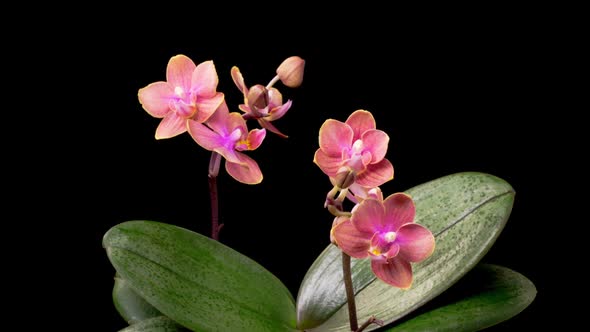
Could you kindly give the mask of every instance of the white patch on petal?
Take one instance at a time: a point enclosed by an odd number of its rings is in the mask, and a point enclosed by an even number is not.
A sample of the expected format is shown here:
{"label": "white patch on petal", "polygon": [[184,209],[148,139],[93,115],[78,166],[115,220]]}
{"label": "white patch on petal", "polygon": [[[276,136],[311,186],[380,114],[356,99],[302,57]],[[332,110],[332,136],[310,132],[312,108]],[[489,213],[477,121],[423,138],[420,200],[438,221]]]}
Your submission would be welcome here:
{"label": "white patch on petal", "polygon": [[229,138],[232,142],[238,141],[242,136],[242,130],[240,128],[236,128],[231,134]]}
{"label": "white patch on petal", "polygon": [[396,232],[390,231],[391,232],[387,232],[384,236],[384,238],[388,243],[392,243],[396,238]]}
{"label": "white patch on petal", "polygon": [[363,148],[363,144],[362,140],[358,139],[353,143],[352,150],[352,154],[359,154],[361,153]]}

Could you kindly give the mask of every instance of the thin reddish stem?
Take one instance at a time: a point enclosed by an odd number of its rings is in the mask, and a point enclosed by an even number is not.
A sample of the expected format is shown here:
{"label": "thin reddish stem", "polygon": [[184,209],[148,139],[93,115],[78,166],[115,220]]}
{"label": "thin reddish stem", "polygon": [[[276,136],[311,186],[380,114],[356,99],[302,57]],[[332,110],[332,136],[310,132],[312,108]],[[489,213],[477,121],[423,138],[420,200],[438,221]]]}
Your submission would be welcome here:
{"label": "thin reddish stem", "polygon": [[219,213],[218,200],[217,177],[219,170],[221,160],[221,156],[216,152],[212,152],[209,167],[208,179],[210,196],[211,210],[211,238],[218,241],[219,239],[219,233],[224,224],[219,224]]}

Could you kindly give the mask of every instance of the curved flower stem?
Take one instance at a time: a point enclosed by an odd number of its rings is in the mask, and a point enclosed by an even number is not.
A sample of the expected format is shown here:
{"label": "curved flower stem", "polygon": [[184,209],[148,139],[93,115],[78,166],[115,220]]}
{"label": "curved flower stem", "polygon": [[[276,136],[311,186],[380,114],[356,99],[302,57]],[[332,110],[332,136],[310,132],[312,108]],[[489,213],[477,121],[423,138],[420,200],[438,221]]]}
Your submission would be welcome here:
{"label": "curved flower stem", "polygon": [[267,84],[266,89],[269,89],[279,80],[279,76],[277,75]]}
{"label": "curved flower stem", "polygon": [[347,253],[342,252],[342,257],[343,277],[346,291],[348,307],[349,319],[351,331],[358,331],[358,324],[357,317],[355,299],[351,271],[351,258]]}
{"label": "curved flower stem", "polygon": [[219,224],[218,205],[218,200],[217,183],[216,179],[219,172],[221,157],[218,153],[213,151],[211,157],[209,165],[208,179],[210,196],[211,206],[211,238],[215,240],[219,240],[219,233],[224,224]]}

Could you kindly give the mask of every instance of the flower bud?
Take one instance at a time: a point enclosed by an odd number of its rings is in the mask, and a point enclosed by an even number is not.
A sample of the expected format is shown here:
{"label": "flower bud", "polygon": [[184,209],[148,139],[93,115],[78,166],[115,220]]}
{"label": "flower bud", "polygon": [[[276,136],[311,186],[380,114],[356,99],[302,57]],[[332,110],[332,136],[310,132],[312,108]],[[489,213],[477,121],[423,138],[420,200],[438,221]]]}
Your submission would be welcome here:
{"label": "flower bud", "polygon": [[356,177],[356,173],[351,169],[347,167],[341,167],[338,171],[334,179],[334,182],[336,186],[342,189],[346,189],[347,188],[354,183]]}
{"label": "flower bud", "polygon": [[305,62],[303,59],[297,56],[291,56],[282,62],[280,66],[278,67],[276,72],[280,79],[283,84],[289,87],[294,88],[298,87],[301,85],[303,78]]}
{"label": "flower bud", "polygon": [[250,88],[247,97],[248,106],[249,106],[251,110],[255,112],[259,110],[263,109],[268,106],[269,101],[268,98],[268,90],[262,85],[258,84]]}

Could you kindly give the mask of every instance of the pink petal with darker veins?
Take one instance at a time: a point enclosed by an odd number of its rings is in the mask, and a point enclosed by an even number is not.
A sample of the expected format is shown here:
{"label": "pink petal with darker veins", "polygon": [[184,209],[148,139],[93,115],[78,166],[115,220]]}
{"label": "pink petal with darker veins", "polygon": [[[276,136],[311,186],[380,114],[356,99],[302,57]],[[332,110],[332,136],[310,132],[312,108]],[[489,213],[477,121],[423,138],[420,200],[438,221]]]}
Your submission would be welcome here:
{"label": "pink petal with darker veins", "polygon": [[370,240],[373,234],[374,233],[369,233],[360,231],[352,224],[350,220],[339,221],[339,222],[331,231],[333,238],[341,250],[350,256],[356,258],[364,258],[369,255],[368,251],[370,247]]}
{"label": "pink petal with darker veins", "polygon": [[193,120],[188,120],[188,131],[190,135],[196,143],[202,147],[207,150],[212,151],[224,145],[225,142],[221,136],[206,126]]}
{"label": "pink petal with darker veins", "polygon": [[270,113],[265,119],[269,121],[273,121],[279,119],[289,110],[292,105],[292,101],[288,100],[287,102],[279,107],[273,108],[270,112]]}
{"label": "pink petal with darker veins", "polygon": [[343,150],[351,148],[353,136],[353,130],[347,125],[339,121],[332,119],[328,119],[321,126],[319,134],[319,145],[321,150],[328,155],[332,157],[341,157]]}
{"label": "pink petal with darker veins", "polygon": [[435,246],[435,239],[432,233],[427,229],[421,225],[415,224],[406,224],[400,227],[397,233],[396,243],[400,245],[400,257],[401,257],[410,262],[419,262],[429,257],[433,253]]}
{"label": "pink petal with darker veins", "polygon": [[371,260],[371,266],[373,271],[378,278],[390,285],[407,290],[412,284],[412,268],[410,263],[397,257],[384,262],[379,260]]}
{"label": "pink petal with darker veins", "polygon": [[243,76],[236,65],[231,68],[231,77],[235,84],[242,93],[246,96],[248,93],[248,89],[244,81]]}
{"label": "pink petal with darker veins", "polygon": [[187,126],[186,119],[177,115],[175,112],[170,112],[167,116],[162,119],[159,125],[156,130],[155,139],[164,139],[171,138],[175,136],[179,135],[187,131]]}
{"label": "pink petal with darker veins", "polygon": [[413,201],[409,195],[402,193],[396,193],[387,197],[383,202],[385,207],[386,215],[386,219],[388,224],[392,225],[393,229],[391,230],[396,231],[403,225],[409,223],[413,223],[415,215],[415,206]]}
{"label": "pink petal with darker veins", "polygon": [[385,210],[382,203],[380,201],[373,199],[366,199],[356,206],[352,214],[351,220],[353,224],[359,231],[373,234],[376,232],[389,231],[383,222],[385,219]]}
{"label": "pink petal with darker veins", "polygon": [[241,153],[238,153],[240,160],[243,164],[239,164],[226,161],[226,170],[228,174],[238,181],[242,183],[249,184],[257,184],[261,182],[263,178],[261,171],[257,163],[253,159],[246,155]]}
{"label": "pink petal with darker veins", "polygon": [[167,115],[171,111],[169,107],[169,100],[175,97],[173,88],[166,82],[154,82],[143,88],[138,91],[138,97],[139,101],[146,112],[152,116],[158,118],[162,118]]}
{"label": "pink petal with darker veins", "polygon": [[167,71],[166,75],[168,83],[170,83],[173,89],[177,87],[181,88],[188,93],[190,90],[193,73],[196,67],[194,63],[191,59],[184,55],[180,54],[172,57],[168,62]]}
{"label": "pink petal with darker veins", "polygon": [[248,150],[254,150],[258,148],[260,146],[266,135],[266,130],[264,129],[252,129],[248,134],[247,140],[248,142]]}
{"label": "pink petal with darker veins", "polygon": [[270,122],[262,118],[258,118],[260,119],[257,119],[258,123],[264,128],[272,132],[273,133],[278,135],[283,138],[288,138],[288,136],[283,133]]}
{"label": "pink petal with darker veins", "polygon": [[220,106],[224,101],[224,93],[215,93],[212,97],[208,98],[197,98],[196,107],[197,105],[197,111],[193,119],[199,122],[203,122],[207,120]]}
{"label": "pink petal with darker veins", "polygon": [[384,132],[380,130],[372,129],[365,131],[362,135],[362,141],[365,148],[370,151],[372,158],[370,163],[376,163],[382,160],[385,156],[387,152],[389,140],[389,136]]}
{"label": "pink petal with darker veins", "polygon": [[192,91],[200,97],[211,97],[215,95],[218,82],[218,77],[213,61],[209,60],[201,63],[195,68],[192,74],[191,79]]}
{"label": "pink petal with darker veins", "polygon": [[333,157],[329,156],[320,149],[317,149],[314,155],[314,159],[313,161],[324,173],[330,177],[334,177],[337,175],[338,171],[342,165],[342,161],[340,157]]}
{"label": "pink petal with darker veins", "polygon": [[374,118],[372,114],[365,110],[357,110],[350,115],[346,121],[346,122],[353,130],[354,134],[353,141],[361,138],[363,133],[368,130],[376,129],[376,123]]}
{"label": "pink petal with darker veins", "polygon": [[368,164],[365,171],[357,175],[355,182],[362,186],[369,187],[377,187],[393,179],[394,173],[393,165],[386,159],[382,159],[381,161],[375,164]]}
{"label": "pink petal with darker veins", "polygon": [[229,110],[227,104],[224,99],[215,112],[206,120],[206,124],[213,130],[221,135],[228,135],[230,130],[227,126],[229,114]]}

